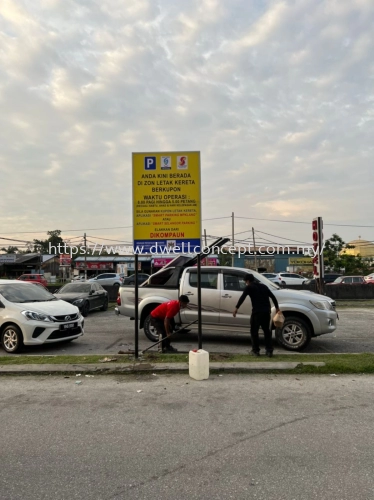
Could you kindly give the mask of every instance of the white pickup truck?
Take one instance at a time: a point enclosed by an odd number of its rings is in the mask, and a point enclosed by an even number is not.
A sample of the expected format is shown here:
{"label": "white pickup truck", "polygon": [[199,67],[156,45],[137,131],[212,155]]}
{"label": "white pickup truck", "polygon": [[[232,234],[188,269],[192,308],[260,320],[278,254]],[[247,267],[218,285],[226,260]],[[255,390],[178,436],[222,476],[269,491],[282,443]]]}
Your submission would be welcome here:
{"label": "white pickup truck", "polygon": [[[328,297],[308,291],[283,289],[260,274],[250,270],[222,266],[212,267],[201,266],[201,295],[203,332],[220,330],[249,332],[250,319],[252,306],[249,297],[244,301],[235,319],[232,314],[245,286],[245,276],[250,273],[272,290],[285,317],[284,327],[278,330],[272,325],[277,340],[285,349],[296,351],[304,349],[313,337],[332,332],[336,329],[337,315],[334,301]],[[145,335],[152,341],[156,342],[158,338],[150,323],[150,311],[163,302],[176,299],[183,294],[188,296],[190,300],[188,307],[184,309],[175,317],[176,323],[182,326],[190,323],[198,319],[197,292],[197,267],[187,267],[191,259],[184,256],[179,256],[158,272],[154,274],[138,288],[138,310],[140,322],[140,328],[144,328]],[[119,290],[116,312],[134,319],[135,311],[135,290],[133,286],[122,285]],[[276,313],[273,305],[272,316]]]}

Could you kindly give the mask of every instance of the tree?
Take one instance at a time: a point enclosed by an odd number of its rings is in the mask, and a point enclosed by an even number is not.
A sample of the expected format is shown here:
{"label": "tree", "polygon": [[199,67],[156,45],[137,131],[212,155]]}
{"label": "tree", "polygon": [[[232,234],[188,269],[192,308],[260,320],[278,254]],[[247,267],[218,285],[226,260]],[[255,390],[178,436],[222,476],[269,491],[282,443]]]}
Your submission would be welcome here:
{"label": "tree", "polygon": [[325,268],[329,268],[329,270],[339,272],[344,269],[345,274],[367,274],[369,268],[368,264],[364,261],[360,255],[357,256],[346,253],[347,250],[356,248],[355,247],[345,243],[341,237],[334,233],[330,239],[326,240],[323,253]]}
{"label": "tree", "polygon": [[61,236],[61,231],[59,230],[47,231],[49,238],[45,240],[39,240],[35,239],[33,240],[34,246],[34,251],[43,253],[48,254],[59,254],[58,246],[60,243],[60,248],[63,248],[64,242]]}
{"label": "tree", "polygon": [[8,246],[8,248],[3,247],[2,249],[1,247],[1,251],[3,251],[7,254],[13,254],[17,252],[19,250],[18,247],[12,246]]}

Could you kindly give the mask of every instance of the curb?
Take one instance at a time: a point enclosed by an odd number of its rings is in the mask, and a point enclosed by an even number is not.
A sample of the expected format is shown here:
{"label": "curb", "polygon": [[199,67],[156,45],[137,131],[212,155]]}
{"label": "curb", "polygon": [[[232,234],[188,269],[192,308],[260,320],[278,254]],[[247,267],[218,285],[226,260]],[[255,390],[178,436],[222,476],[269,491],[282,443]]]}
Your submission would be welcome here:
{"label": "curb", "polygon": [[[153,364],[149,363],[108,363],[104,364],[40,364],[18,365],[0,365],[0,375],[40,375],[63,374],[115,374],[152,373],[189,373],[189,363],[157,363]],[[211,373],[253,373],[274,370],[291,370],[301,366],[313,366],[318,367],[325,366],[325,362],[261,362],[251,363],[249,362],[225,363],[211,362],[209,368]]]}

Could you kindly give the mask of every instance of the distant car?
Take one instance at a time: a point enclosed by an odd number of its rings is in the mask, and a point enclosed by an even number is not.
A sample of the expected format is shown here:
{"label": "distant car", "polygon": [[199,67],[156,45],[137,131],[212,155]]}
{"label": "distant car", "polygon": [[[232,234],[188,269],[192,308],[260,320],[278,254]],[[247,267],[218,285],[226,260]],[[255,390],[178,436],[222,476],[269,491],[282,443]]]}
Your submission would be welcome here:
{"label": "distant car", "polygon": [[277,274],[275,273],[261,273],[261,275],[265,277],[271,281],[272,281],[277,278]]}
{"label": "distant car", "polygon": [[[134,285],[135,283],[135,275],[131,275],[131,276],[124,277],[123,280],[122,284],[125,285]],[[146,281],[149,277],[150,275],[143,273],[139,273],[138,276],[138,283],[139,285]]]}
{"label": "distant car", "polygon": [[286,272],[280,272],[282,273],[277,273],[276,278],[272,279],[273,282],[279,285],[301,285],[308,279],[298,274]]}
{"label": "distant car", "polygon": [[345,285],[349,285],[366,284],[366,282],[363,276],[341,276],[331,283],[327,283],[327,286]]}
{"label": "distant car", "polygon": [[53,294],[55,297],[70,303],[78,307],[82,314],[82,315],[86,317],[90,311],[99,308],[104,311],[108,309],[108,293],[99,283],[81,283],[77,282],[67,284]]}
{"label": "distant car", "polygon": [[40,283],[45,286],[49,285],[48,284],[47,280],[44,278],[43,274],[22,274],[18,279],[18,280],[23,281],[35,283],[36,282]]}
{"label": "distant car", "polygon": [[[335,273],[326,273],[323,278],[324,284],[330,283],[336,280],[337,278],[342,276],[341,274]],[[315,278],[310,278],[312,279],[308,279],[303,283],[306,285],[314,285],[316,282]]]}
{"label": "distant car", "polygon": [[120,275],[116,273],[102,273],[104,274],[100,274],[94,278],[89,279],[88,282],[97,282],[101,285],[112,286],[120,286],[122,282],[122,279]]}
{"label": "distant car", "polygon": [[72,278],[71,282],[75,282],[80,281],[80,282],[85,281],[85,276],[83,275],[78,275],[80,276],[76,276]]}
{"label": "distant car", "polygon": [[365,281],[370,282],[374,281],[374,273],[372,273],[364,277]]}
{"label": "distant car", "polygon": [[0,285],[0,335],[1,343],[5,351],[9,353],[15,353],[20,351],[23,345],[32,345],[73,340],[84,334],[84,320],[77,307],[71,304],[58,300],[41,286],[35,286],[30,283],[16,280],[1,280]]}

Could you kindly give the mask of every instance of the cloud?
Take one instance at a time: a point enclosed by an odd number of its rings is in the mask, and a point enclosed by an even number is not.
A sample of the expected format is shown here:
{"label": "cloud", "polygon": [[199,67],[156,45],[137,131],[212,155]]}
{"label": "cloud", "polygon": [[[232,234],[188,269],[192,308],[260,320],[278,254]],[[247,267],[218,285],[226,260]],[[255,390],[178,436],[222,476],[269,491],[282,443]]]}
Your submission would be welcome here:
{"label": "cloud", "polygon": [[[367,0],[316,2],[312,0],[262,0],[258,2],[211,0],[200,1],[98,0],[80,2],[52,0],[33,2],[4,0],[0,20],[0,122],[2,141],[0,164],[2,214],[12,207],[13,219],[3,218],[3,232],[58,228],[131,226],[131,153],[135,151],[200,150],[202,155],[202,189],[203,213],[209,234],[231,233],[230,219],[215,220],[236,213],[238,232],[256,224],[276,235],[280,224],[238,217],[308,221],[318,215],[340,224],[373,225],[371,196],[374,122],[373,62],[373,3]],[[309,225],[282,224],[283,237],[309,240]],[[342,234],[347,240],[357,237],[357,229],[341,228]],[[131,240],[131,228],[125,233],[104,233]],[[360,230],[362,237],[372,241],[372,229]]]}

